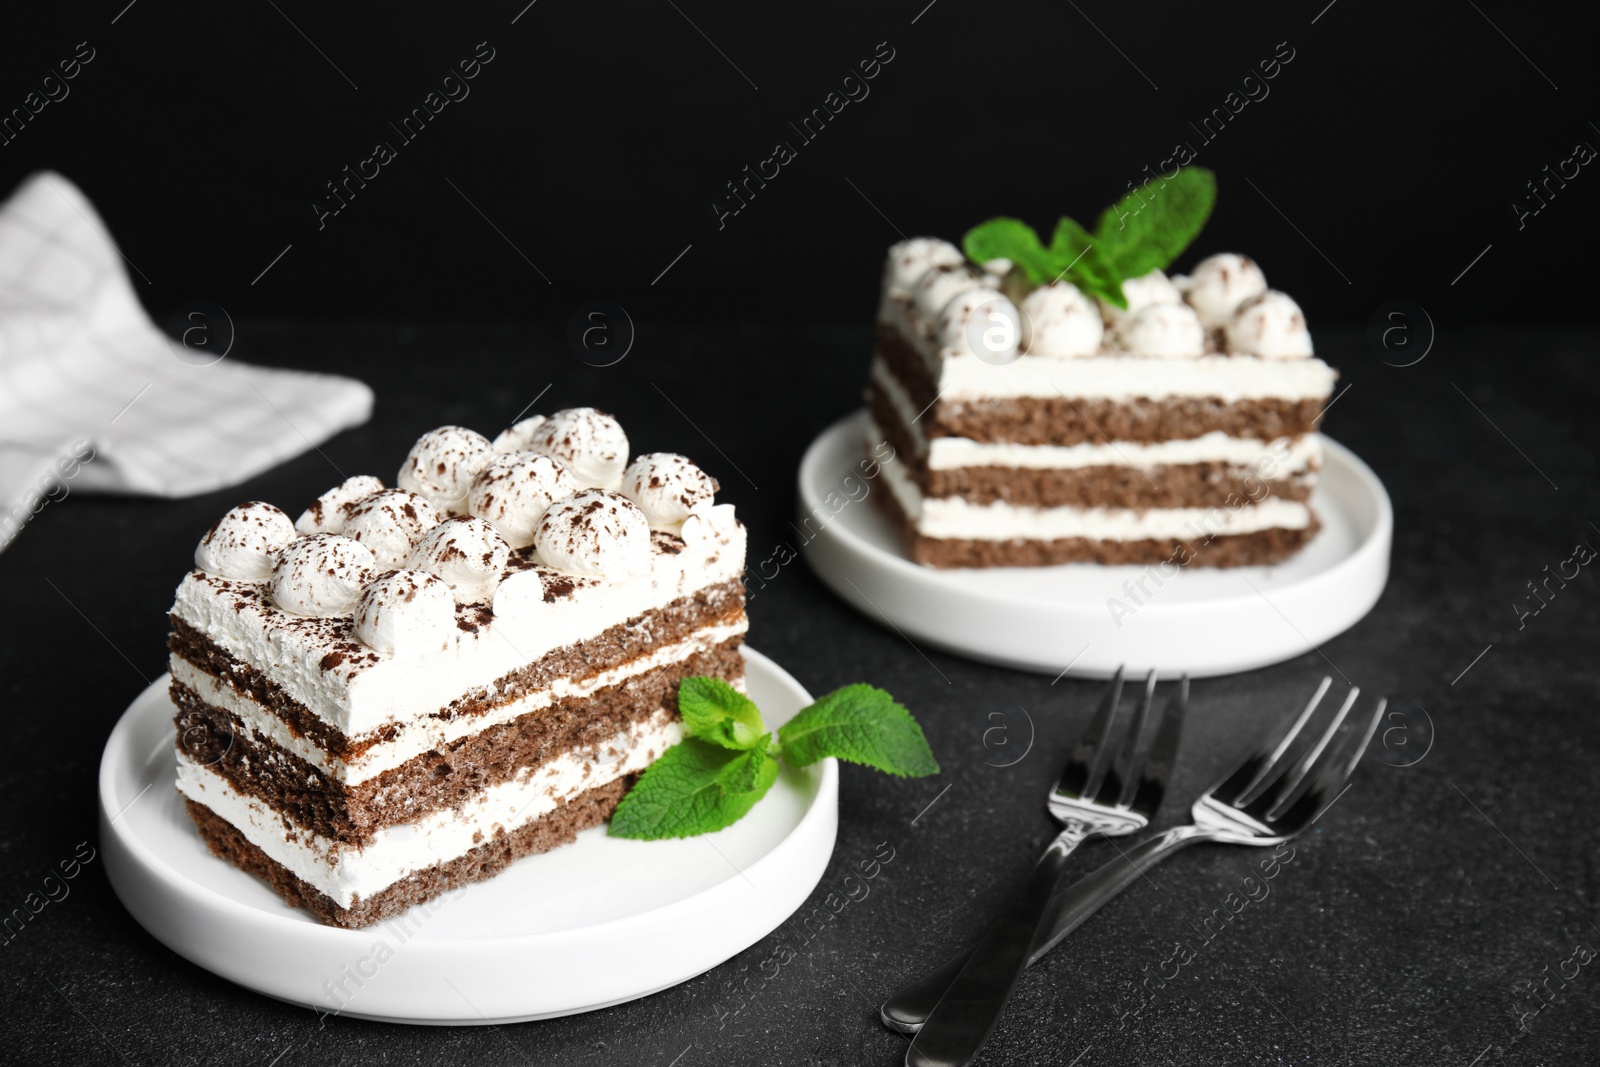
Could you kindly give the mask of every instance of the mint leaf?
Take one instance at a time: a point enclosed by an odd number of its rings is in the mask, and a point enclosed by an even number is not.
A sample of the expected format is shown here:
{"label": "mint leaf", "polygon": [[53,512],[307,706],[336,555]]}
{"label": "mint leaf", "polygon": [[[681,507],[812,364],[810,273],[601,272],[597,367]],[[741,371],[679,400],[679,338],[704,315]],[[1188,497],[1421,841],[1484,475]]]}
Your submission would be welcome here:
{"label": "mint leaf", "polygon": [[684,722],[686,736],[699,738],[725,748],[742,750],[751,748],[765,732],[761,715],[753,700],[722,679],[707,677],[690,677],[681,679],[678,694],[678,706]]}
{"label": "mint leaf", "polygon": [[[779,765],[765,752],[765,736],[762,737],[759,765],[753,777],[747,778],[729,766],[750,758],[757,750],[739,753],[692,737],[669,749],[649,767],[614,810],[608,832],[612,836],[645,840],[694,836],[722,829],[742,818],[775,782]],[[725,772],[735,781],[753,788],[731,795],[722,781]]]}
{"label": "mint leaf", "polygon": [[785,759],[794,766],[804,766],[829,756],[874,767],[892,775],[918,777],[934,774],[940,770],[919,726],[907,710],[884,691],[863,683],[836,690],[801,711],[778,731]]}
{"label": "mint leaf", "polygon": [[1021,268],[1035,285],[1050,281],[1060,270],[1060,266],[1053,266],[1054,258],[1043,246],[1036,232],[1026,224],[1014,218],[1000,217],[988,220],[969,230],[963,239],[963,250],[969,259],[980,265],[997,258],[1008,259]]}
{"label": "mint leaf", "polygon": [[1155,180],[1126,195],[1102,214],[1093,233],[1100,252],[1122,278],[1133,278],[1170,265],[1198,235],[1208,219],[1216,200],[1216,182],[1213,173],[1201,167],[1181,168],[1172,178]]}
{"label": "mint leaf", "polygon": [[1127,304],[1121,290],[1122,277],[1108,260],[1100,246],[1100,238],[1090,234],[1073,219],[1064,216],[1059,219],[1053,235],[1049,253],[1060,265],[1057,269],[1058,276],[1063,277],[1088,295],[1100,297],[1120,308],[1126,308]]}
{"label": "mint leaf", "polygon": [[[719,772],[718,781],[725,794],[732,796],[742,795],[759,789],[763,794],[775,778],[777,766],[772,735],[763,733],[749,750],[743,752]],[[770,767],[773,775],[763,781]]]}

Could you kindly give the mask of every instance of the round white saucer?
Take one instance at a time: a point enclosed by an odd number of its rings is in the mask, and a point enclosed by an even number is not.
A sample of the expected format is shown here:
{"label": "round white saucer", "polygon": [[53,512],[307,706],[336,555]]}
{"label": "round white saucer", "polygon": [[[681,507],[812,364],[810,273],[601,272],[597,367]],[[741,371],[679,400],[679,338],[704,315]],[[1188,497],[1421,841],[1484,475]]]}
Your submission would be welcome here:
{"label": "round white saucer", "polygon": [[1325,459],[1313,503],[1323,529],[1301,553],[1277,566],[1222,569],[1190,566],[1158,586],[1142,567],[1077,564],[1036,568],[938,569],[912,564],[892,523],[869,497],[890,491],[866,459],[864,410],[835,423],[811,444],[800,465],[798,529],[809,565],[830,588],[869,617],[917,640],[969,657],[1016,668],[1106,678],[1121,664],[1137,675],[1149,669],[1205,677],[1254,669],[1301,655],[1352,626],[1372,608],[1386,584],[1393,527],[1392,504],[1376,475],[1348,449],[1325,438]]}
{"label": "round white saucer", "polygon": [[[804,769],[784,768],[772,790],[742,821],[718,833],[690,839],[646,842],[607,837],[604,826],[581,832],[576,843],[518,861],[498,876],[413,908],[396,919],[354,931],[325,926],[286,904],[266,884],[210,854],[175,791],[173,709],[163,680],[148,688],[126,711],[107,742],[100,769],[101,847],[112,885],[131,914],[157,939],[200,966],[258,992],[317,1010],[375,1020],[429,1024],[485,1024],[524,1021],[592,1010],[647,995],[698,975],[762,939],[796,910],[818,883],[831,856],[837,825],[837,764],[831,758]],[[773,729],[811,701],[803,687],[772,661],[746,647],[746,684]]]}

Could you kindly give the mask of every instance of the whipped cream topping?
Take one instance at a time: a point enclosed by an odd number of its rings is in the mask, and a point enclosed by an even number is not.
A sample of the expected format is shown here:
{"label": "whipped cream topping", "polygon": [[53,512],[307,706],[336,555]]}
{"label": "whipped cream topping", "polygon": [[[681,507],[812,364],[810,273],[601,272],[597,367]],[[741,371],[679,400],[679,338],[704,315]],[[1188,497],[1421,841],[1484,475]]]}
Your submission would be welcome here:
{"label": "whipped cream topping", "polygon": [[[1050,376],[1060,372],[1078,378],[1086,356],[1159,360],[1209,359],[1212,354],[1287,363],[1316,360],[1308,332],[1296,328],[1293,307],[1274,297],[1232,326],[1244,305],[1269,292],[1261,268],[1249,257],[1225,252],[1203,259],[1189,276],[1156,270],[1122,281],[1126,310],[1083,295],[1067,282],[1034,286],[1019,267],[998,258],[978,267],[964,260],[954,245],[922,237],[893,246],[886,266],[878,319],[908,340],[939,381],[941,397],[949,386],[986,396],[988,384],[1007,396],[1058,395]],[[974,313],[972,292],[997,293],[1017,308],[1021,332],[1018,352],[1053,362],[1057,367],[1042,367],[1037,360],[1015,360],[1002,343],[996,353],[968,336],[1001,340],[1007,332],[1001,324]],[[1321,396],[1321,381],[1335,376],[1324,366],[1299,371],[1296,387]],[[1198,346],[1187,314],[1164,312],[1134,323],[1143,312],[1154,307],[1191,309],[1201,325]],[[1248,377],[1258,372],[1243,363],[1223,376]],[[1163,389],[1160,395],[1185,395],[1188,387]],[[1121,370],[1105,368],[1107,378],[1125,377]],[[932,266],[913,258],[920,251],[928,253]],[[909,285],[907,280],[919,266],[924,268]],[[1137,395],[1151,395],[1143,385]],[[956,299],[967,298],[952,311]]]}
{"label": "whipped cream topping", "polygon": [[1003,278],[1015,268],[1015,264],[1010,258],[998,257],[983,262],[981,266],[985,273],[996,278]]}
{"label": "whipped cream topping", "polygon": [[1107,327],[1113,330],[1128,318],[1147,307],[1164,304],[1181,304],[1184,298],[1177,286],[1159,268],[1141,276],[1123,280],[1121,288],[1128,307],[1123,309],[1101,301],[1100,309]]}
{"label": "whipped cream topping", "polygon": [[547,419],[542,415],[534,415],[518,422],[500,433],[491,444],[496,452],[507,452],[526,451],[531,449],[534,435]]}
{"label": "whipped cream topping", "polygon": [[731,503],[713,506],[693,513],[684,520],[680,534],[687,548],[695,558],[715,557],[719,547],[737,543],[740,536],[740,528]]}
{"label": "whipped cream topping", "polygon": [[989,281],[983,273],[965,263],[936,267],[926,270],[913,285],[911,295],[912,305],[923,321],[930,324],[937,323],[945,307],[957,296],[969,290],[988,287]]}
{"label": "whipped cream topping", "polygon": [[951,300],[940,314],[939,335],[942,345],[975,355],[985,362],[997,364],[1009,363],[1016,358],[1022,336],[1021,314],[1015,304],[996,289],[981,287],[964,291]]}
{"label": "whipped cream topping", "polygon": [[1231,253],[1220,253],[1202,260],[1193,270],[1185,296],[1188,303],[1197,313],[1203,326],[1208,330],[1225,327],[1236,309],[1245,301],[1266,291],[1267,283],[1259,266],[1248,257]]}
{"label": "whipped cream topping", "polygon": [[556,503],[545,514],[536,533],[535,543],[540,556],[547,565],[565,573],[617,579],[646,574],[650,567],[650,528],[644,512],[635,503],[619,493],[591,488]]}
{"label": "whipped cream topping", "polygon": [[509,451],[496,456],[475,478],[469,491],[468,502],[470,513],[489,522],[511,547],[518,548],[532,545],[538,523],[550,505],[579,491],[579,485],[560,462],[546,455],[530,451]]}
{"label": "whipped cream topping", "polygon": [[1065,281],[1038,287],[1021,302],[1021,311],[1026,351],[1031,355],[1062,357],[1077,357],[1093,355],[1101,346],[1104,328],[1100,314],[1077,287]]}
{"label": "whipped cream topping", "polygon": [[621,493],[637,505],[651,527],[675,532],[692,513],[710,507],[719,484],[685,456],[673,453],[647,453],[636,457],[623,474]]}
{"label": "whipped cream topping", "polygon": [[1118,338],[1129,352],[1137,356],[1162,359],[1196,358],[1203,354],[1205,346],[1205,330],[1196,312],[1184,304],[1157,304],[1146,307],[1123,322],[1118,332]]}
{"label": "whipped cream topping", "polygon": [[400,569],[386,572],[363,588],[355,605],[353,632],[357,640],[386,655],[421,653],[430,650],[449,650],[457,633],[454,597],[450,586],[441,578],[422,570]]}
{"label": "whipped cream topping", "polygon": [[619,423],[610,415],[590,407],[561,410],[544,421],[531,433],[528,448],[554,458],[561,462],[580,486],[588,488],[617,489],[628,460],[629,442]]}
{"label": "whipped cream topping", "polygon": [[251,501],[232,508],[208,530],[195,549],[195,565],[208,573],[223,577],[251,581],[265,581],[271,574],[276,553],[294,540],[296,533],[294,525],[285,513],[273,505],[258,501]]}
{"label": "whipped cream topping", "polygon": [[1296,302],[1286,294],[1274,289],[1242,302],[1229,322],[1225,333],[1230,350],[1269,359],[1295,359],[1313,355],[1313,345],[1304,314]]}
{"label": "whipped cream topping", "polygon": [[949,242],[935,238],[922,237],[898,242],[890,248],[884,269],[883,290],[888,296],[909,297],[912,287],[921,276],[930,269],[943,266],[954,267],[965,263],[965,258],[961,251]]}
{"label": "whipped cream topping", "polygon": [[480,433],[458,426],[443,426],[428,432],[418,439],[398,473],[396,481],[399,487],[422,495],[439,511],[448,515],[463,515],[467,513],[467,494],[472,481],[495,454],[491,443]]}
{"label": "whipped cream topping", "polygon": [[385,569],[400,566],[425,533],[441,521],[441,516],[423,495],[403,489],[387,489],[371,494],[354,505],[342,526],[342,533],[361,543],[373,554],[378,568]]}
{"label": "whipped cream topping", "polygon": [[352,538],[333,534],[314,534],[294,541],[277,553],[268,586],[269,596],[278,607],[295,614],[320,617],[347,613],[352,610],[363,586],[372,581],[376,573],[374,557],[368,549]]}
{"label": "whipped cream topping", "polygon": [[1141,276],[1125,280],[1122,284],[1123,294],[1128,303],[1128,312],[1133,313],[1146,307],[1161,304],[1176,304],[1182,302],[1182,296],[1174,282],[1162,271],[1158,269]]}
{"label": "whipped cream topping", "polygon": [[[683,534],[652,533],[648,574],[618,580],[570,575],[526,558],[513,558],[496,591],[492,616],[469,607],[475,626],[461,630],[453,648],[387,656],[354,644],[348,615],[310,622],[274,606],[264,584],[235,581],[193,570],[180,582],[171,611],[239,659],[251,663],[315,715],[351,738],[390,728],[390,724],[421,722],[468,690],[523,667],[550,652],[598,636],[614,626],[677,600],[737,580],[743,572],[748,538],[731,505],[720,504],[685,520]],[[327,665],[328,651],[347,651],[341,663]]]}
{"label": "whipped cream topping", "polygon": [[[345,733],[362,734],[383,724],[430,713],[479,679],[497,677],[547,653],[702,589],[734,581],[743,571],[746,536],[730,505],[713,504],[716,482],[680,456],[655,454],[639,457],[633,491],[651,512],[617,492],[585,490],[579,478],[557,477],[546,493],[562,505],[555,520],[540,516],[530,544],[512,550],[492,521],[477,515],[446,519],[426,497],[409,489],[382,489],[376,479],[351,479],[324,497],[309,522],[341,522],[343,534],[320,529],[298,541],[289,517],[267,504],[249,503],[224,516],[196,550],[196,567],[179,586],[172,612],[241,659],[257,666],[314,713]],[[516,536],[512,519],[529,525],[543,500],[530,503],[514,473],[551,474],[567,464],[543,452],[497,452],[472,432],[448,426],[421,439],[407,463],[407,480],[420,486],[423,473],[451,475],[482,460],[480,510]],[[545,447],[606,444],[625,460],[627,441],[612,419],[588,408],[528,420],[501,435],[501,444],[538,437]],[[387,573],[400,568],[430,574],[451,591],[454,631],[447,646],[433,643],[423,607],[400,607],[401,618],[389,619],[402,585]],[[438,587],[423,581],[419,603],[438,605]],[[376,582],[371,603],[356,617],[360,590]],[[579,430],[552,439],[549,423]],[[295,547],[270,583],[275,562],[291,545]],[[504,484],[513,489],[509,498],[486,489]],[[380,488],[351,502],[361,489]]]}
{"label": "whipped cream topping", "polygon": [[478,517],[459,517],[444,520],[426,533],[407,559],[406,567],[430,573],[447,582],[457,603],[491,603],[510,554],[510,548],[492,525]]}
{"label": "whipped cream topping", "polygon": [[294,523],[296,531],[304,536],[319,533],[343,533],[345,523],[354,507],[364,498],[384,489],[383,481],[371,475],[358,475],[350,478],[319,496],[300,516]]}

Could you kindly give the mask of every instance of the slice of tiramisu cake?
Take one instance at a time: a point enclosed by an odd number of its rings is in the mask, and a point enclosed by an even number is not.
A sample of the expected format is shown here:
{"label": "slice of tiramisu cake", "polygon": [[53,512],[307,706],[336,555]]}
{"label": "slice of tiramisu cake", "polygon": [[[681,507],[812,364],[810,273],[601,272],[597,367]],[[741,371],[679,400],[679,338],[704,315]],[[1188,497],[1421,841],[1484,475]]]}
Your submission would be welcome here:
{"label": "slice of tiramisu cake", "polygon": [[492,876],[520,857],[560,845],[608,817],[634,777],[682,737],[675,692],[684,676],[742,680],[745,532],[729,505],[714,505],[715,482],[683,456],[655,452],[628,460],[628,440],[614,418],[585,407],[521,422],[492,442],[471,430],[444,426],[419,439],[390,489],[369,475],[351,478],[321,496],[295,522],[273,505],[253,501],[230,510],[203,538],[171,611],[171,695],[177,709],[178,788],[210,850],[270,882],[285,899],[333,925],[365,926],[468,882]]}
{"label": "slice of tiramisu cake", "polygon": [[[1323,455],[1317,425],[1337,374],[1314,354],[1304,315],[1290,296],[1269,289],[1261,269],[1247,257],[1225,254],[1203,259],[1186,278],[1161,271],[1188,241],[1170,242],[1152,258],[1149,238],[1119,237],[1113,208],[1092,236],[1065,218],[1049,251],[1015,220],[995,220],[967,235],[967,254],[944,241],[924,237],[894,245],[887,261],[868,398],[874,447],[886,441],[898,457],[884,467],[888,493],[881,495],[916,562],[941,567],[1028,566],[1078,562],[1233,566],[1277,562],[1298,551],[1319,529],[1309,502]],[[1019,261],[989,256],[998,233],[1018,247]],[[1159,203],[1160,191],[1147,187],[1143,195]]]}

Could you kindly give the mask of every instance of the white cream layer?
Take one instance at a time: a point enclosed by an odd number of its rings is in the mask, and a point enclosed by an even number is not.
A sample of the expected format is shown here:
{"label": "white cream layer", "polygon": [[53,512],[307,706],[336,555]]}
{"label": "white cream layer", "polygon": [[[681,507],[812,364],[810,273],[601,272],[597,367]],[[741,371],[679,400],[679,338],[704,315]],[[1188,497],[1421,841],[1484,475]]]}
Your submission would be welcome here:
{"label": "white cream layer", "polygon": [[1104,466],[1130,466],[1145,470],[1160,466],[1220,462],[1240,468],[1258,468],[1265,479],[1280,478],[1320,468],[1322,456],[1321,435],[1311,434],[1267,440],[1234,437],[1216,430],[1192,439],[1145,443],[1131,441],[1087,442],[1074,445],[1029,445],[1004,442],[980,442],[962,437],[926,437],[908,393],[882,360],[876,360],[872,372],[873,385],[889,402],[930,470],[950,470],[971,467],[1000,467],[1034,469],[1076,469]]}
{"label": "white cream layer", "polygon": [[1274,360],[1238,355],[1212,355],[1189,359],[1156,359],[1109,353],[1090,358],[1070,358],[1027,355],[1001,367],[985,363],[969,354],[942,354],[937,382],[940,397],[945,400],[975,400],[1023,397],[1105,399],[1122,402],[1138,398],[1157,399],[1196,397],[1217,399],[1227,403],[1268,399],[1302,400],[1329,397],[1337,374],[1318,358]]}
{"label": "white cream layer", "polygon": [[291,732],[280,717],[178,655],[169,657],[172,677],[196,691],[202,700],[237,715],[257,739],[267,741],[307,762],[332,779],[352,785],[363,783],[424,753],[449,744],[493,726],[500,725],[564,699],[583,698],[637,676],[679,663],[747,631],[748,621],[742,617],[735,623],[702,629],[683,640],[584,679],[559,678],[550,686],[492,708],[482,714],[443,721],[430,717],[395,723],[393,738],[373,745],[350,762],[331,755],[307,736]]}
{"label": "white cream layer", "polygon": [[350,737],[366,734],[386,724],[424,718],[464,694],[537,660],[553,650],[597,636],[609,628],[662,607],[695,591],[736,579],[743,573],[747,531],[734,519],[731,505],[718,505],[709,511],[716,524],[711,540],[685,544],[676,552],[653,549],[651,573],[634,579],[596,582],[580,579],[570,595],[544,602],[537,572],[526,571],[504,580],[499,589],[494,619],[445,648],[418,655],[389,657],[354,671],[322,667],[327,641],[286,627],[278,609],[248,603],[241,609],[202,572],[191,572],[178,587],[173,612],[238,659],[252,665],[315,714]]}
{"label": "white cream layer", "polygon": [[235,790],[223,776],[178,754],[178,789],[186,796],[213,810],[268,856],[345,908],[359,899],[368,899],[411,873],[455,859],[503,830],[508,833],[553,811],[558,801],[642,770],[682,736],[681,725],[663,710],[656,717],[622,732],[591,750],[566,754],[518,778],[490,788],[455,808],[434,812],[412,822],[379,830],[363,848],[327,839],[295,825],[263,802]]}
{"label": "white cream layer", "polygon": [[971,540],[1049,540],[1071,538],[1116,541],[1151,539],[1192,539],[1250,533],[1273,528],[1304,529],[1311,523],[1310,509],[1304,504],[1270,497],[1241,507],[1121,509],[1114,508],[1024,507],[1001,502],[982,505],[972,504],[959,497],[924,497],[898,458],[882,465],[885,481],[920,534],[935,538]]}
{"label": "white cream layer", "polygon": [[1005,366],[986,363],[968,351],[939,348],[904,320],[890,313],[890,322],[915,346],[936,383],[941,400],[973,400],[1029,397],[1116,400],[1203,397],[1232,402],[1277,398],[1288,400],[1318,399],[1330,396],[1337,373],[1316,357],[1270,360],[1244,355],[1210,355],[1179,359],[1146,358],[1110,348],[1085,357],[1058,357],[1024,354]]}

